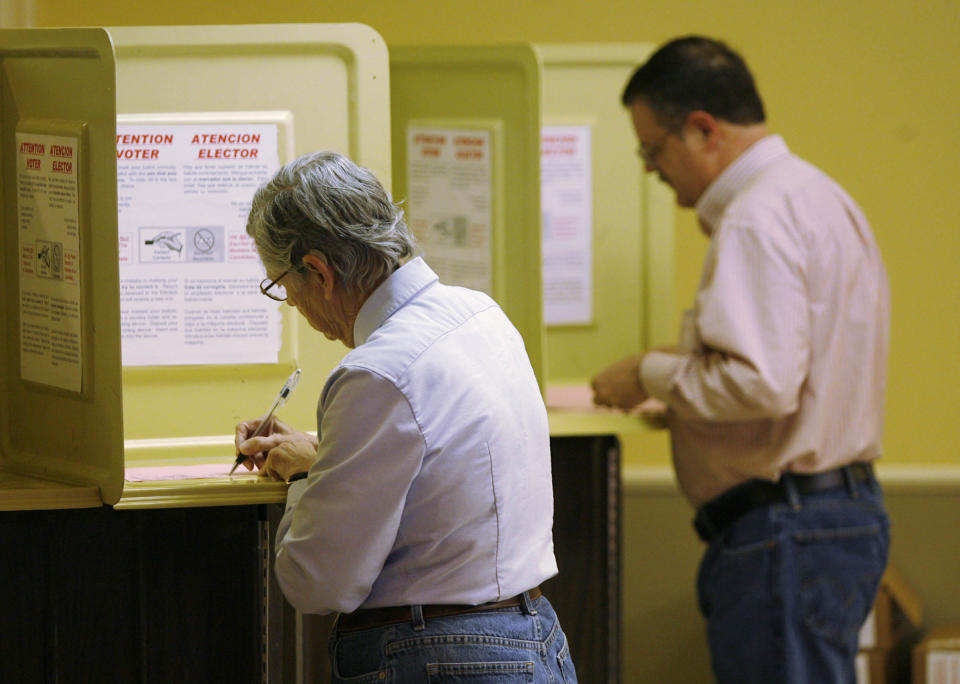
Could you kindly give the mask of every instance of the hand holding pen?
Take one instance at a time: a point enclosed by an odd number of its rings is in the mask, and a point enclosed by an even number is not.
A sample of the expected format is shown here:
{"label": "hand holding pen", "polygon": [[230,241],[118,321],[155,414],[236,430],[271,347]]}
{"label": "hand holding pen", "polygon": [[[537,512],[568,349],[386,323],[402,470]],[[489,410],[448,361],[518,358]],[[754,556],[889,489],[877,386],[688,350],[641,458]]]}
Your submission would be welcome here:
{"label": "hand holding pen", "polygon": [[[253,455],[243,453],[240,449],[241,444],[261,436],[271,424],[275,411],[285,403],[296,387],[300,379],[301,369],[297,368],[290,376],[281,388],[267,414],[262,418],[252,434],[246,434],[250,422],[241,423],[237,428],[235,440],[238,452],[234,464],[230,471],[230,476],[240,464],[248,460],[255,461]],[[284,430],[274,430],[273,433],[294,432],[284,425]],[[262,447],[253,453],[259,453],[265,449]]]}

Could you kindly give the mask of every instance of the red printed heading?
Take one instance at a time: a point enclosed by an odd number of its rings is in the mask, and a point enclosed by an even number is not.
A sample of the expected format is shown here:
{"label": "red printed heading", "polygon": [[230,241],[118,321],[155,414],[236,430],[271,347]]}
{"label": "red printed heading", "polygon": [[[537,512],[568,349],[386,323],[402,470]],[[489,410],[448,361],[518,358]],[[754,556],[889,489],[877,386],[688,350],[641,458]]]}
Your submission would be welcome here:
{"label": "red printed heading", "polygon": [[182,149],[186,145],[191,146],[190,157],[196,160],[232,160],[260,160],[262,137],[260,131],[214,130],[206,132],[185,131],[181,133],[160,130],[137,132],[122,132],[117,134],[117,159],[124,161],[158,161],[169,158],[163,148]]}
{"label": "red printed heading", "polygon": [[22,142],[19,150],[21,154],[36,155],[45,155],[45,145],[41,143],[27,142]]}
{"label": "red printed heading", "polygon": [[[194,135],[191,141],[191,145],[260,145],[260,133],[202,133]],[[259,149],[252,147],[201,147],[197,152],[197,159],[219,160],[224,159],[254,159],[258,157]]]}
{"label": "red printed heading", "polygon": [[19,152],[24,158],[24,170],[41,172],[43,168],[43,157],[51,158],[49,169],[52,173],[70,175],[74,170],[74,149],[72,145],[60,144],[50,144],[49,148],[45,143],[26,141],[22,141],[19,147]]}
{"label": "red printed heading", "polygon": [[[174,145],[174,135],[165,133],[139,133],[135,134],[117,134],[117,160],[159,160],[160,147]],[[140,147],[126,147],[128,146],[142,146]]]}

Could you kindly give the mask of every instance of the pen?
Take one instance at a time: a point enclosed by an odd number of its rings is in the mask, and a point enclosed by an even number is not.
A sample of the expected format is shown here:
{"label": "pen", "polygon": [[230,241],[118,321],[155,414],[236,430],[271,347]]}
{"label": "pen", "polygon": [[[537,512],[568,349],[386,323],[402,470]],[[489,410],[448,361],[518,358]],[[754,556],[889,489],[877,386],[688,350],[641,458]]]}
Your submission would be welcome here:
{"label": "pen", "polygon": [[[248,439],[260,436],[267,426],[271,418],[276,410],[285,403],[296,387],[299,381],[301,373],[301,369],[297,368],[289,377],[281,388],[271,407],[254,432]],[[236,468],[249,457],[241,453],[238,453],[235,461],[228,475],[232,475]]]}

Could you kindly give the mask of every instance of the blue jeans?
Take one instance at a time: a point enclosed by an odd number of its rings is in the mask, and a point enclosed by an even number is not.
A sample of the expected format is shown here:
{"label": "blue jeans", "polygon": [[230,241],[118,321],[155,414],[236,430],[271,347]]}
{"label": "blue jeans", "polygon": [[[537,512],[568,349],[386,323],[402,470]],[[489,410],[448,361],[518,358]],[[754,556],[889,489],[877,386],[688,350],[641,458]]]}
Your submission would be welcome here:
{"label": "blue jeans", "polygon": [[792,502],[761,507],[748,513],[711,541],[700,566],[698,585],[700,608],[706,620],[714,673],[721,684],[854,684],[859,630],[871,608],[889,553],[889,524],[880,487],[874,479],[799,497],[788,485]]}
{"label": "blue jeans", "polygon": [[468,682],[472,684],[546,683],[567,684],[577,681],[566,638],[549,601],[541,596],[523,606],[421,620],[350,632],[333,631],[330,641],[332,683],[355,684],[371,682],[404,684],[413,683]]}

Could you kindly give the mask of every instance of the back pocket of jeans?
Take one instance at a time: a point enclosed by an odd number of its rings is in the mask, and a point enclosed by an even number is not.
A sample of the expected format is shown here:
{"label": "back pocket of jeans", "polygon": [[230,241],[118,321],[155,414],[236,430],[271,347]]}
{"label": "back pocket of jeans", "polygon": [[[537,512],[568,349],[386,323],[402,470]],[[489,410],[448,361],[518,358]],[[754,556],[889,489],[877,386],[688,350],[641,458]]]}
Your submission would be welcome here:
{"label": "back pocket of jeans", "polygon": [[495,681],[506,684],[528,682],[534,682],[534,663],[530,661],[504,661],[500,662],[444,663],[428,663],[426,667],[427,682],[431,684],[452,684],[463,682],[479,681],[483,678],[491,679],[496,676]]}
{"label": "back pocket of jeans", "polygon": [[799,532],[794,535],[800,578],[800,605],[804,621],[808,628],[823,638],[842,644],[855,640],[861,625],[872,605],[884,566],[882,533],[879,525]]}

